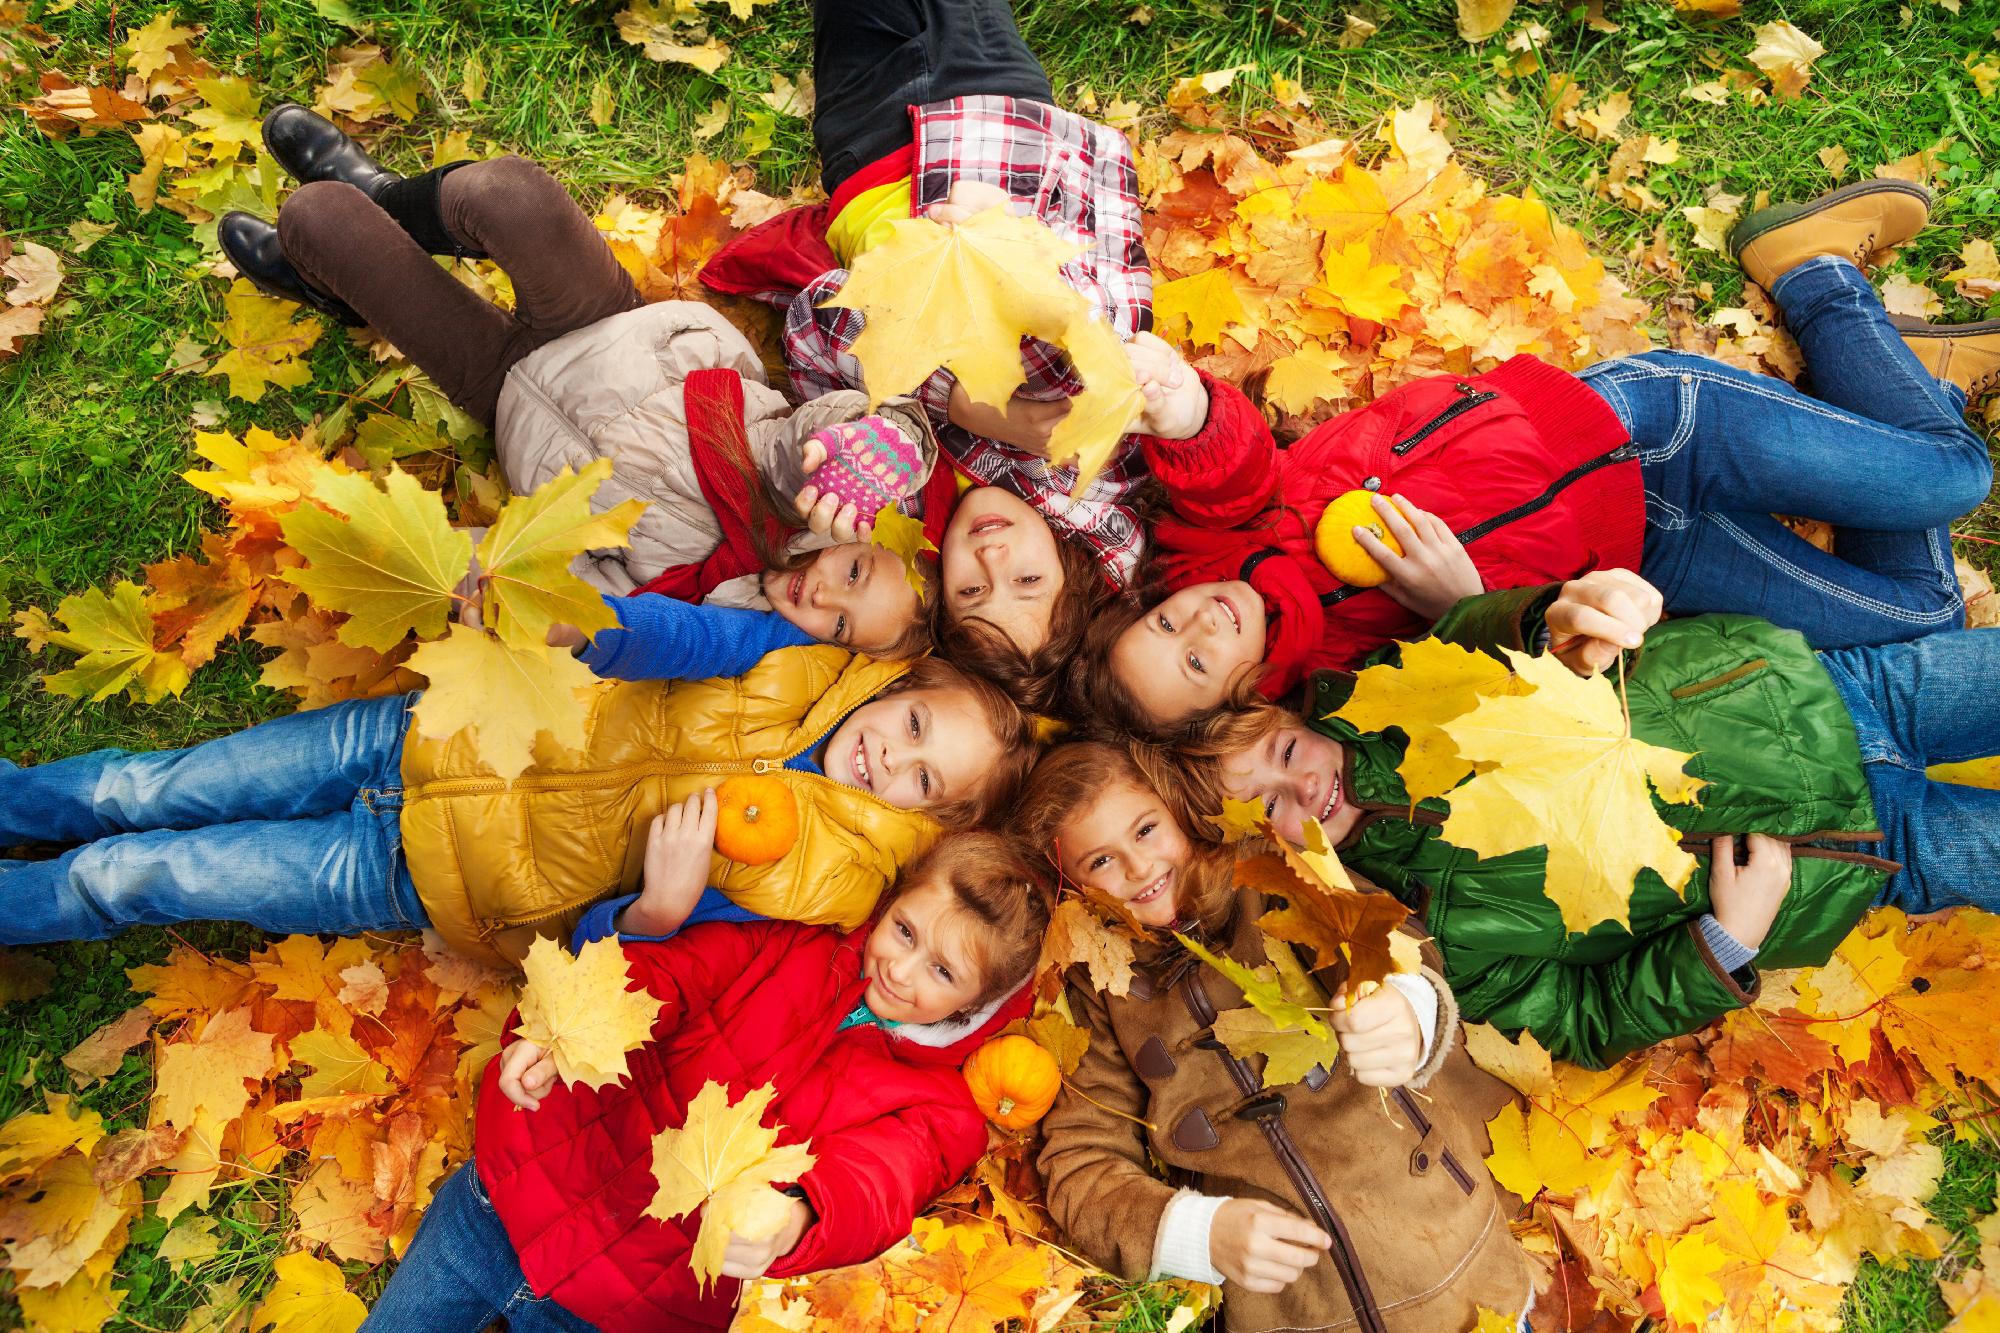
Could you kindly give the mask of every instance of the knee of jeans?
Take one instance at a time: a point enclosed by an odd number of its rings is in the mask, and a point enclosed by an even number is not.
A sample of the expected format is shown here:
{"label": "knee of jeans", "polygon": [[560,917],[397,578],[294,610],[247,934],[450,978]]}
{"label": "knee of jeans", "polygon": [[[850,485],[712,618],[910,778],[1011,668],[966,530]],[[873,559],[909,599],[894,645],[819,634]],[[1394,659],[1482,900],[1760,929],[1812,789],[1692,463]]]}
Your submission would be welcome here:
{"label": "knee of jeans", "polygon": [[503,215],[528,220],[543,216],[551,209],[572,209],[576,207],[567,190],[539,165],[523,157],[512,155],[462,167],[446,176],[439,186],[439,205],[448,226],[456,228],[459,223],[476,224],[480,219]]}
{"label": "knee of jeans", "polygon": [[358,220],[377,207],[367,195],[353,185],[337,181],[317,181],[301,185],[280,208],[277,223],[281,247],[295,264],[304,256],[351,240]]}

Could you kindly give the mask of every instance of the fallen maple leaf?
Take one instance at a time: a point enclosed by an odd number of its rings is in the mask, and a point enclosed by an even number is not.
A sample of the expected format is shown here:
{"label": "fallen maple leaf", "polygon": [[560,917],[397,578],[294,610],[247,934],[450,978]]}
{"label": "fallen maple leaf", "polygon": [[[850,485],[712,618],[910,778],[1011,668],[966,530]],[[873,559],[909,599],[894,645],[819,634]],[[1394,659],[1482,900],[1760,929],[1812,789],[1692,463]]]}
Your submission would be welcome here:
{"label": "fallen maple leaf", "polygon": [[249,1333],[355,1333],[367,1316],[367,1306],[346,1287],[344,1276],[336,1265],[301,1251],[278,1258],[274,1266],[276,1280],[250,1317]]}
{"label": "fallen maple leaf", "polygon": [[179,58],[173,51],[197,35],[199,30],[174,25],[175,12],[168,10],[155,15],[149,22],[130,31],[123,45],[127,52],[124,63],[143,79],[149,79]]}
{"label": "fallen maple leaf", "polygon": [[392,469],[380,489],[369,476],[320,467],[312,478],[311,495],[328,508],[300,507],[279,520],[285,539],[309,561],[308,568],[282,571],[280,577],[304,590],[317,605],[349,616],[338,632],[342,643],[385,652],[412,632],[429,639],[444,633],[456,587],[465,576],[473,553],[470,537],[451,528],[441,498],[400,469]]}
{"label": "fallen maple leaf", "polygon": [[1028,1319],[1032,1312],[1031,1295],[1050,1281],[1050,1252],[1030,1243],[994,1240],[970,1258],[957,1248],[948,1248],[922,1257],[910,1265],[911,1271],[936,1287],[939,1298],[938,1309],[921,1327],[941,1333],[992,1333],[1009,1320]]}
{"label": "fallen maple leaf", "polygon": [[75,1077],[76,1086],[81,1089],[116,1072],[122,1066],[126,1052],[147,1039],[152,1030],[155,1015],[144,1005],[135,1005],[118,1018],[98,1029],[80,1042],[62,1057],[62,1063]]}
{"label": "fallen maple leaf", "polygon": [[1481,698],[1468,713],[1441,725],[1465,759],[1489,767],[1452,792],[1452,811],[1442,831],[1445,840],[1485,858],[1542,845],[1549,849],[1543,890],[1561,909],[1566,930],[1581,933],[1606,920],[1627,923],[1636,875],[1650,867],[1677,893],[1695,870],[1696,860],[1678,847],[1678,833],[1658,816],[1651,793],[1670,803],[1692,803],[1703,783],[1682,771],[1691,756],[1631,738],[1612,683],[1604,677],[1579,678],[1554,659],[1505,650],[1517,675],[1535,688],[1531,695]]}
{"label": "fallen maple leaf", "polygon": [[611,458],[597,458],[575,473],[566,467],[530,495],[510,499],[477,548],[484,590],[484,617],[504,644],[517,649],[541,649],[551,625],[574,625],[589,635],[618,623],[599,592],[571,572],[572,561],[583,552],[626,546],[629,529],[645,509],[645,502],[631,498],[602,513],[592,514],[589,499],[614,468]]}
{"label": "fallen maple leaf", "polygon": [[863,312],[867,324],[850,349],[865,373],[870,405],[914,389],[940,367],[952,371],[972,401],[1002,407],[1026,378],[1019,343],[1026,336],[1059,343],[1088,302],[1061,279],[1060,268],[1079,253],[1037,219],[1015,216],[1003,208],[991,208],[960,224],[942,225],[921,217],[892,219],[888,237],[854,260],[846,286],[827,303]]}
{"label": "fallen maple leaf", "polygon": [[426,736],[441,740],[463,733],[472,735],[479,757],[501,778],[511,779],[529,767],[536,736],[546,735],[553,744],[569,751],[582,747],[586,739],[586,693],[598,687],[598,678],[571,653],[543,648],[516,649],[464,624],[453,624],[448,638],[421,645],[409,660],[409,668],[430,680],[412,714],[417,729]]}
{"label": "fallen maple leaf", "polygon": [[62,279],[63,272],[58,255],[47,247],[32,241],[22,241],[20,250],[0,266],[0,273],[16,281],[17,285],[5,294],[6,303],[16,306],[41,305],[53,298]]}
{"label": "fallen maple leaf", "polygon": [[1111,931],[1084,903],[1074,898],[1062,901],[1055,910],[1043,942],[1041,967],[1054,966],[1061,969],[1080,963],[1087,968],[1093,990],[1123,997],[1129,990],[1135,953],[1132,940]]}
{"label": "fallen maple leaf", "polygon": [[1393,726],[1401,729],[1408,738],[1398,769],[1413,807],[1425,799],[1445,795],[1474,770],[1472,763],[1460,755],[1455,741],[1443,730],[1443,723],[1464,716],[1481,698],[1530,693],[1531,689],[1497,658],[1429,637],[1401,647],[1399,662],[1373,665],[1360,672],[1348,700],[1332,714],[1363,732],[1379,732]]}
{"label": "fallen maple leaf", "polygon": [[73,1151],[89,1156],[107,1132],[102,1119],[95,1111],[80,1107],[81,1115],[71,1115],[71,1098],[62,1094],[48,1094],[46,1111],[20,1114],[0,1125],[0,1183],[10,1183],[33,1174],[45,1165]]}
{"label": "fallen maple leaf", "polygon": [[653,1171],[658,1187],[644,1214],[665,1221],[702,1209],[702,1222],[689,1258],[701,1290],[717,1276],[730,1235],[759,1240],[774,1234],[785,1223],[792,1201],[773,1186],[797,1181],[815,1162],[809,1143],[775,1147],[783,1126],[765,1127],[762,1122],[776,1093],[771,1086],[754,1089],[732,1103],[724,1085],[710,1080],[688,1104],[682,1127],[662,1130],[653,1137]]}
{"label": "fallen maple leaf", "polygon": [[1171,340],[1177,333],[1185,333],[1185,341],[1196,346],[1218,346],[1224,327],[1241,322],[1247,313],[1227,267],[1218,266],[1194,275],[1158,284],[1154,289],[1153,304],[1156,329]]}
{"label": "fallen maple leaf", "polygon": [[192,1125],[201,1110],[224,1122],[235,1118],[248,1104],[252,1095],[246,1083],[262,1080],[274,1063],[274,1050],[271,1035],[252,1029],[248,1009],[231,1009],[211,1019],[193,1041],[170,1043],[161,1050],[156,1065],[155,1120],[185,1129]]}
{"label": "fallen maple leaf", "polygon": [[294,322],[292,317],[300,307],[265,295],[247,280],[239,278],[224,298],[225,318],[214,326],[215,332],[228,349],[204,375],[228,377],[232,396],[254,403],[260,401],[269,387],[298,388],[311,381],[311,368],[300,358],[316,344],[324,329],[317,320]]}
{"label": "fallen maple leaf", "polygon": [[189,667],[178,653],[157,652],[149,591],[129,581],[119,581],[108,596],[94,588],[63,599],[55,614],[64,624],[59,628],[35,611],[18,613],[16,636],[27,640],[37,650],[46,643],[81,655],[70,669],[46,676],[43,683],[50,693],[101,701],[122,690],[141,703],[156,703],[170,695],[178,695],[189,683]]}
{"label": "fallen maple leaf", "polygon": [[924,594],[926,582],[922,559],[924,552],[935,552],[939,549],[927,536],[922,522],[903,513],[892,503],[881,507],[873,517],[869,541],[896,554],[900,559],[907,582],[920,597]]}
{"label": "fallen maple leaf", "polygon": [[646,57],[656,61],[686,64],[708,75],[713,75],[729,57],[730,47],[707,35],[705,27],[689,27],[691,8],[678,0],[629,0],[627,7],[616,16],[615,23],[621,37],[628,43],[641,46]]}
{"label": "fallen maple leaf", "polygon": [[615,937],[591,941],[573,956],[545,936],[535,939],[523,962],[525,984],[519,999],[520,1023],[517,1035],[548,1050],[561,1081],[596,1088],[628,1077],[627,1053],[647,1043],[663,1002],[646,991],[627,989],[630,978],[624,952]]}
{"label": "fallen maple leaf", "polygon": [[1798,97],[1808,83],[1813,63],[1825,53],[1825,48],[1791,23],[1781,19],[1765,23],[1755,29],[1756,44],[1749,54],[1749,60],[1763,72],[1780,98]]}

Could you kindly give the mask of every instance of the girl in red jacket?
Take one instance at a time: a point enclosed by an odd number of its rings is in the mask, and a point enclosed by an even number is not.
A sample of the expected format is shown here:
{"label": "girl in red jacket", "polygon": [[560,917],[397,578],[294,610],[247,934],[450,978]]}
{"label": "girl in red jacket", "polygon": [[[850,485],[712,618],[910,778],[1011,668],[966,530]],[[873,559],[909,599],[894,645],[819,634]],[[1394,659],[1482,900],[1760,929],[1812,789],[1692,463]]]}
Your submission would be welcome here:
{"label": "girl in red jacket", "polygon": [[[1731,239],[1748,274],[1772,293],[1804,352],[1817,396],[1705,357],[1661,351],[1599,363],[1575,377],[1524,354],[1479,377],[1422,380],[1330,421],[1282,452],[1243,395],[1205,376],[1177,392],[1186,438],[1143,438],[1144,453],[1172,508],[1154,530],[1149,576],[1160,592],[1119,606],[1094,622],[1073,677],[1083,715],[1163,739],[1184,723],[1252,690],[1281,697],[1315,668],[1349,668],[1387,640],[1414,638],[1460,597],[1492,588],[1559,582],[1598,568],[1634,568],[1662,591],[1671,612],[1739,611],[1800,630],[1820,649],[1892,642],[1959,625],[1963,612],[1945,525],[1984,500],[1993,480],[1991,458],[1962,416],[1969,396],[1993,387],[1993,363],[1973,355],[2000,333],[1892,324],[1857,262],[1914,234],[1925,220],[1929,195],[1904,181],[1871,181],[1748,217]],[[1376,516],[1405,552],[1400,559],[1361,527],[1354,538],[1389,574],[1380,589],[1342,583],[1315,553],[1316,526],[1331,500],[1353,490],[1377,493]],[[1819,517],[1837,527],[1835,551],[1821,552],[1771,515]]]}
{"label": "girl in red jacket", "polygon": [[[680,1332],[727,1327],[745,1278],[796,1274],[868,1261],[907,1235],[915,1216],[973,1165],[986,1146],[986,1128],[957,1067],[984,1039],[1029,1009],[1026,987],[1048,919],[1045,891],[1027,862],[998,834],[968,833],[945,838],[904,872],[872,924],[850,933],[783,922],[698,924],[666,940],[625,941],[631,979],[663,1002],[650,1042],[630,1054],[630,1079],[598,1089],[556,1085],[552,1063],[537,1045],[512,1036],[484,1075],[473,1161],[442,1184],[412,1244],[365,1327],[385,1333],[477,1333],[499,1317],[516,1333],[558,1328]],[[643,1215],[653,1195],[652,1136],[684,1122],[688,1103],[710,1080],[726,1084],[732,1100],[765,1085],[777,1089],[770,1117],[782,1143],[810,1142],[816,1163],[795,1182],[774,1187],[790,1197],[788,1222],[767,1239],[730,1238],[718,1280],[703,1294],[688,1263],[701,1212],[664,1222]],[[690,903],[705,883],[710,847],[682,838],[671,849]]]}

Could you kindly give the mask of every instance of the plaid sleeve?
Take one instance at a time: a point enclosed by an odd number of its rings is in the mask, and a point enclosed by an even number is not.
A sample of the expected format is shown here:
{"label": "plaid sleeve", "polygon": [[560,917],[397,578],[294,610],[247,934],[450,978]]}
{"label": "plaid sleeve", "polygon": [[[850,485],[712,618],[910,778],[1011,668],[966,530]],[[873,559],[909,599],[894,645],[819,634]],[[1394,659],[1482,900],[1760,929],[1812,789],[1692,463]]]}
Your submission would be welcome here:
{"label": "plaid sleeve", "polygon": [[838,390],[866,388],[860,365],[849,350],[865,325],[865,317],[857,310],[820,304],[841,290],[849,275],[846,269],[833,269],[823,274],[793,298],[787,309],[783,341],[784,354],[796,394],[804,401]]}
{"label": "plaid sleeve", "polygon": [[1092,172],[1095,230],[1089,255],[1102,291],[1108,317],[1124,340],[1152,327],[1152,277],[1144,245],[1135,165],[1125,135],[1093,122],[1097,145]]}

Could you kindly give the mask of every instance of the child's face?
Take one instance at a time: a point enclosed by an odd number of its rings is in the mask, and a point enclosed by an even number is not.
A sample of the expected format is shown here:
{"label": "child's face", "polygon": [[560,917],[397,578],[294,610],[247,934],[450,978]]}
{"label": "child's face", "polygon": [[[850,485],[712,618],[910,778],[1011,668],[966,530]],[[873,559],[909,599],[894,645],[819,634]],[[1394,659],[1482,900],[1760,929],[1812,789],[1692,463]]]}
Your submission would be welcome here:
{"label": "child's face", "polygon": [[919,810],[976,795],[1002,756],[1002,747],[971,694],[960,688],[918,688],[881,696],[856,709],[837,727],[822,750],[822,767],[829,779],[866,790],[902,809]]}
{"label": "child's face", "polygon": [[997,627],[1022,653],[1033,653],[1047,641],[1053,608],[1065,584],[1055,536],[1041,515],[1012,493],[996,487],[980,487],[966,493],[958,503],[944,537],[940,557],[945,605],[954,622],[976,617]]}
{"label": "child's face", "polygon": [[766,570],[759,582],[765,597],[779,614],[815,639],[864,652],[884,650],[895,643],[921,613],[920,599],[905,577],[901,558],[887,548],[870,543],[853,543],[822,549],[809,564],[795,570]]}
{"label": "child's face", "polygon": [[1180,879],[1191,850],[1185,834],[1154,792],[1145,788],[1120,783],[1071,815],[1059,829],[1057,855],[1062,871],[1073,880],[1095,888],[1128,907],[1144,926],[1164,928],[1178,920]]}
{"label": "child's face", "polygon": [[984,983],[966,946],[967,920],[958,909],[950,888],[938,883],[926,883],[908,890],[891,903],[869,935],[864,948],[863,973],[869,981],[863,1000],[877,1016],[897,1022],[921,1024],[937,1022],[968,1007],[978,995]]}
{"label": "child's face", "polygon": [[1230,798],[1261,803],[1279,836],[1296,845],[1303,844],[1305,820],[1317,817],[1328,839],[1336,844],[1351,831],[1363,813],[1347,801],[1342,785],[1344,746],[1301,724],[1288,723],[1248,750],[1221,762],[1222,789]]}
{"label": "child's face", "polygon": [[1109,654],[1109,670],[1157,724],[1168,725],[1223,704],[1242,677],[1264,659],[1266,626],[1263,598],[1244,581],[1199,583],[1178,591],[1155,606],[1114,641]]}

